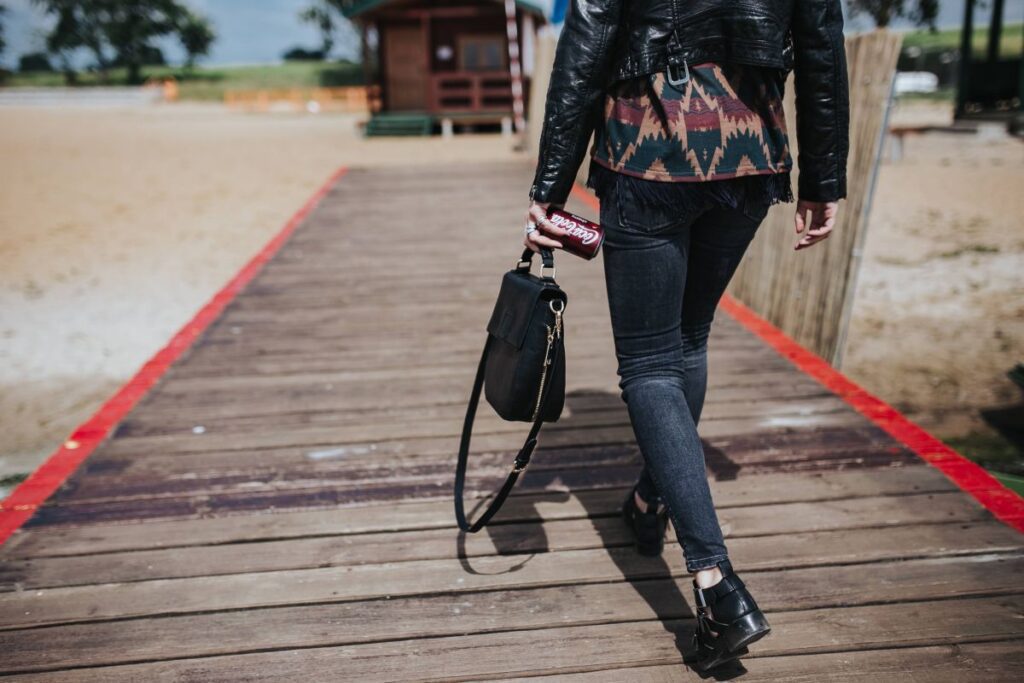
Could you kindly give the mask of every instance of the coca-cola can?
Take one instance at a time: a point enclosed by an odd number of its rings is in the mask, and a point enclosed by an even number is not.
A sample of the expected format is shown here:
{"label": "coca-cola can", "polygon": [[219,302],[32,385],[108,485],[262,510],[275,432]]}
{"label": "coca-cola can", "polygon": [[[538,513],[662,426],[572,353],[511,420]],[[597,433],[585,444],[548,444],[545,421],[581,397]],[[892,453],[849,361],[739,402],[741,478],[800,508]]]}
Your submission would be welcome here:
{"label": "coca-cola can", "polygon": [[604,231],[599,224],[577,215],[558,209],[548,212],[548,218],[552,224],[567,231],[565,235],[552,236],[561,242],[564,250],[568,252],[588,260],[593,259],[598,253],[604,238]]}

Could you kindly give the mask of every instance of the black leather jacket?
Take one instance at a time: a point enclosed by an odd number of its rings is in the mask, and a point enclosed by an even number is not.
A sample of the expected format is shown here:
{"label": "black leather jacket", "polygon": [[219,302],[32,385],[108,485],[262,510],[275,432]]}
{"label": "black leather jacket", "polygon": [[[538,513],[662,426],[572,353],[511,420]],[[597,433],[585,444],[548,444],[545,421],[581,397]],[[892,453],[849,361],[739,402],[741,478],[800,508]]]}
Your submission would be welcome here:
{"label": "black leather jacket", "polygon": [[673,78],[685,78],[688,65],[708,61],[730,61],[767,67],[784,83],[791,69],[795,74],[799,181],[798,198],[815,201],[834,201],[846,196],[846,163],[848,152],[849,92],[840,0],[574,0],[559,39],[546,102],[538,163],[530,197],[538,202],[565,203],[593,131],[601,116],[605,89],[615,81],[671,68]]}

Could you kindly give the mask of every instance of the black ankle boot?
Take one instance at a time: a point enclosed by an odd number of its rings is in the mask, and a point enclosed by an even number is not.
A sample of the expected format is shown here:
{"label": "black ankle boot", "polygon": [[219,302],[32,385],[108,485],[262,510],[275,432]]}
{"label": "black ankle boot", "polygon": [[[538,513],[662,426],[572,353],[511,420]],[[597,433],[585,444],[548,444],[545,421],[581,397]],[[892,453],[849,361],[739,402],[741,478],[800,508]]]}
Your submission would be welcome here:
{"label": "black ankle boot", "polygon": [[[697,626],[693,638],[693,650],[685,659],[699,672],[704,672],[745,654],[747,646],[767,635],[771,629],[766,619],[740,578],[733,572],[731,564],[727,559],[718,564],[724,578],[712,587],[702,589],[693,581],[694,594],[697,607]],[[709,607],[713,616],[707,616]]]}
{"label": "black ankle boot", "polygon": [[622,507],[623,516],[627,524],[633,531],[635,538],[635,547],[638,553],[648,556],[658,556],[663,552],[665,535],[668,519],[667,510],[663,504],[659,507],[657,503],[648,503],[648,512],[641,512],[636,505],[634,497],[636,489],[634,487],[630,492]]}

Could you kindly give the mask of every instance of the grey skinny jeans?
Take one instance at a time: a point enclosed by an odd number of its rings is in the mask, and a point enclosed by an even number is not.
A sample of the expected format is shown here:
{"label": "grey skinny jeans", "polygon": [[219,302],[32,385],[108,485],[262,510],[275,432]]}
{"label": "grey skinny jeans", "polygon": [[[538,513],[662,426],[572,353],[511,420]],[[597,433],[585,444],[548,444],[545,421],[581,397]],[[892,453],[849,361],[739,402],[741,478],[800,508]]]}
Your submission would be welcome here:
{"label": "grey skinny jeans", "polygon": [[736,208],[723,205],[709,195],[694,194],[695,200],[670,208],[641,203],[626,183],[617,183],[601,198],[601,222],[606,232],[603,261],[618,367],[619,385],[644,462],[636,488],[645,501],[665,503],[690,573],[710,568],[728,556],[708,483],[703,450],[697,431],[707,386],[707,341],[717,304],[770,206],[762,199],[741,197]]}

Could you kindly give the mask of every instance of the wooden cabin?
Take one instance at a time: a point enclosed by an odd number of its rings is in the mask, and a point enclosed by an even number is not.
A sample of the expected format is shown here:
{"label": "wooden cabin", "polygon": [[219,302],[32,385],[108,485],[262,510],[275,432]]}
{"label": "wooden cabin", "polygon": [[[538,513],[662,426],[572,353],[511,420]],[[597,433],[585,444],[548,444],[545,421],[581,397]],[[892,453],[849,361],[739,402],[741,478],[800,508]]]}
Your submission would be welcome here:
{"label": "wooden cabin", "polygon": [[[377,97],[367,133],[406,132],[428,132],[439,122],[447,132],[456,124],[500,123],[510,129],[513,113],[513,91],[505,6],[501,0],[354,0],[345,6],[344,12],[361,30],[367,82]],[[542,8],[528,2],[515,2],[525,100],[533,67],[533,49],[536,32],[545,20]]]}

